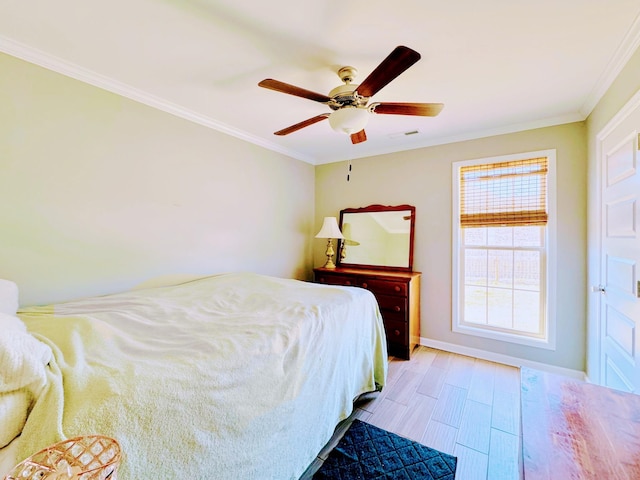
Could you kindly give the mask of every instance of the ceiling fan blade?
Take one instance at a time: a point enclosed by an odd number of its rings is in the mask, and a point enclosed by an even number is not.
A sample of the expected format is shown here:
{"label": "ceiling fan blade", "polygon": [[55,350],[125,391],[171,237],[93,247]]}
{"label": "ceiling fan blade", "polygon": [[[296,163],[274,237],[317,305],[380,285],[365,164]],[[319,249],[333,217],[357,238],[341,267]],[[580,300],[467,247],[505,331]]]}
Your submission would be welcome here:
{"label": "ceiling fan blade", "polygon": [[367,97],[371,97],[389,83],[418,61],[421,57],[419,53],[405,46],[398,46],[381,62],[357,88],[357,92],[360,96]]}
{"label": "ceiling fan blade", "polygon": [[364,129],[360,131],[352,134],[350,136],[352,143],[353,144],[357,144],[363,142],[367,140],[366,134]]}
{"label": "ceiling fan blade", "polygon": [[273,133],[276,135],[281,136],[287,135],[303,128],[309,126],[325,119],[331,115],[329,113],[325,113],[308,119]]}
{"label": "ceiling fan blade", "polygon": [[331,98],[325,95],[308,90],[273,79],[266,79],[257,84],[261,87],[284,93],[304,98],[322,103],[330,102]]}
{"label": "ceiling fan blade", "polygon": [[372,113],[379,114],[411,115],[416,116],[434,116],[438,115],[445,105],[441,103],[403,103],[384,102],[371,104],[369,108]]}

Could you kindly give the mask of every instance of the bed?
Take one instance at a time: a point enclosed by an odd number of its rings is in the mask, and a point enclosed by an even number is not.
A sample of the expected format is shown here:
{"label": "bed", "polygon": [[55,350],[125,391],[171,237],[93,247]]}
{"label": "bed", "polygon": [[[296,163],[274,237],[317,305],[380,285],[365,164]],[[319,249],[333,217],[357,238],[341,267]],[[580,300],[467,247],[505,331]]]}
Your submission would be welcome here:
{"label": "bed", "polygon": [[[330,438],[338,422],[350,415],[355,397],[384,387],[387,369],[384,329],[377,304],[371,292],[358,288],[323,285],[246,273],[216,275],[177,285],[139,290],[46,306],[25,308],[9,321],[10,313],[1,313],[0,324],[14,322],[12,334],[21,341],[0,342],[0,403],[17,391],[26,393],[28,412],[10,416],[0,404],[0,422],[25,416],[19,435],[0,451],[0,460],[5,468],[50,444],[77,435],[101,434],[118,439],[124,454],[117,478],[297,479]],[[16,362],[23,362],[20,375],[16,375]],[[9,382],[22,375],[22,384]],[[22,343],[25,351],[16,353]]]}

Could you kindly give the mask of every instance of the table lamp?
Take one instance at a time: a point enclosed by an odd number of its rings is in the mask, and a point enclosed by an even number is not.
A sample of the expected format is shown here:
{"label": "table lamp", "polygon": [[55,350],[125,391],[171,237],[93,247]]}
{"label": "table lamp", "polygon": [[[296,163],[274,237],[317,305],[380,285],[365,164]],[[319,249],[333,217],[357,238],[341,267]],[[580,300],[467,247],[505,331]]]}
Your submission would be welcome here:
{"label": "table lamp", "polygon": [[324,217],[322,228],[314,238],[324,238],[328,239],[326,252],[327,260],[323,268],[332,269],[337,268],[332,259],[334,252],[332,241],[334,239],[342,239],[344,238],[338,226],[336,217]]}

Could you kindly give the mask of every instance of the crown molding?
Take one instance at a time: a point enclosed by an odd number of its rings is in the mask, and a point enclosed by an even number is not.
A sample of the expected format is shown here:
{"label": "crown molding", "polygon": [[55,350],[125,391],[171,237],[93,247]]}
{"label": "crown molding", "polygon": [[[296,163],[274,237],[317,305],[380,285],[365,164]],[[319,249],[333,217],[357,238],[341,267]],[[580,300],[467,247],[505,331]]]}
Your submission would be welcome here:
{"label": "crown molding", "polygon": [[319,158],[315,160],[317,165],[332,163],[340,161],[351,160],[401,152],[442,145],[486,138],[501,135],[508,134],[571,123],[583,121],[587,118],[580,113],[579,112],[532,121],[498,127],[490,129],[479,130],[458,135],[443,137],[430,138],[408,144],[400,145],[377,151],[375,154],[367,153],[343,157],[337,160]]}
{"label": "crown molding", "polygon": [[137,88],[98,73],[3,36],[0,35],[0,51],[12,56],[55,72],[127,98],[137,102],[237,138],[256,145],[311,164],[315,164],[315,160],[296,151],[284,148],[272,142],[265,141],[264,139],[235,128],[202,114],[141,90]]}
{"label": "crown molding", "polygon": [[640,46],[640,13],[635,19],[618,48],[600,76],[594,87],[583,104],[580,110],[585,118],[589,115],[606,92],[611,86],[617,77],[633,55]]}

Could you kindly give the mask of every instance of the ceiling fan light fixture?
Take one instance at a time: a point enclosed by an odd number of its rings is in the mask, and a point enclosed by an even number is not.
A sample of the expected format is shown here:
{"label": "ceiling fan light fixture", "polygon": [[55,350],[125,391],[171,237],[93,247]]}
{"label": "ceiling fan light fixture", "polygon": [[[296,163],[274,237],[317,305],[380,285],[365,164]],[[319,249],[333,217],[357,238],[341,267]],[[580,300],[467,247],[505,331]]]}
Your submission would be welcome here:
{"label": "ceiling fan light fixture", "polygon": [[368,110],[364,108],[350,107],[342,107],[342,108],[331,113],[329,120],[330,125],[333,130],[339,133],[350,135],[359,132],[364,129],[367,123],[369,114]]}

